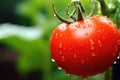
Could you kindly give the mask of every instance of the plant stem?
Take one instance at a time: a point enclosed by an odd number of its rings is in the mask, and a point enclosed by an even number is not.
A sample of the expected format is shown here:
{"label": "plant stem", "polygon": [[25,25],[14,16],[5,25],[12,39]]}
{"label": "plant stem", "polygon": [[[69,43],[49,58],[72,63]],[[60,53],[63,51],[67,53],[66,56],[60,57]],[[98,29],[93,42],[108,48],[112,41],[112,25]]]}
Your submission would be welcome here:
{"label": "plant stem", "polygon": [[84,7],[82,6],[80,1],[77,1],[73,3],[77,11],[77,16],[76,21],[83,20],[82,10],[80,10]]}
{"label": "plant stem", "polygon": [[[116,11],[116,8],[109,8],[106,2],[104,1],[106,0],[98,0],[100,3],[102,15],[107,15],[109,18],[111,15],[112,14]],[[112,1],[110,4],[113,6],[113,5]]]}

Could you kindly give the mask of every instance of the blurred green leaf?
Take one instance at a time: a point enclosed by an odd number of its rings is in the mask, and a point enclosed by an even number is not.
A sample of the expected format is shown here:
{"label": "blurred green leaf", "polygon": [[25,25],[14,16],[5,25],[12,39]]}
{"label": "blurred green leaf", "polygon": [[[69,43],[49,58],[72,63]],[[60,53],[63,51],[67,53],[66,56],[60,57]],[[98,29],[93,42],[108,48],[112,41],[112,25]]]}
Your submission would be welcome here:
{"label": "blurred green leaf", "polygon": [[102,74],[98,74],[93,76],[88,77],[87,80],[105,80],[105,73],[100,73]]}
{"label": "blurred green leaf", "polygon": [[46,30],[42,29],[42,30],[39,28],[31,28],[33,27],[28,28],[21,26],[9,24],[3,24],[1,25],[0,26],[0,43],[4,43],[5,45],[19,53],[20,56],[18,62],[18,68],[20,72],[25,74],[26,73],[31,72],[29,71],[40,70],[45,74],[48,74],[50,77],[51,63],[49,49],[49,41],[44,38],[44,31]]}
{"label": "blurred green leaf", "polygon": [[7,38],[7,37],[16,36],[22,39],[27,40],[35,40],[42,37],[43,36],[43,32],[42,29],[38,28],[31,28],[33,27],[29,28],[24,26],[13,25],[8,23],[4,24],[1,24],[0,27],[0,39]]}

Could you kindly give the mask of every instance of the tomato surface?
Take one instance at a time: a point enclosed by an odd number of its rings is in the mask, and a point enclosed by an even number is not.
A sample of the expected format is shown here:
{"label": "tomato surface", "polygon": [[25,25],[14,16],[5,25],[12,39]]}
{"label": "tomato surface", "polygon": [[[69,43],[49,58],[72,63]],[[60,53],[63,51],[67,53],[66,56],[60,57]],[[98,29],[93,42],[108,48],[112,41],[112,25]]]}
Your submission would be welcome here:
{"label": "tomato surface", "polygon": [[103,72],[113,65],[114,61],[115,62],[119,52],[119,48],[118,50],[120,44],[118,42],[120,37],[119,34],[117,27],[113,22],[106,17],[104,16],[100,16],[96,15],[88,18],[84,20],[78,21],[70,24],[64,23],[61,24],[57,26],[55,30],[53,32],[50,40],[50,44],[51,56],[53,60],[55,60],[58,66],[59,67],[65,70],[67,74],[73,74],[84,77],[85,78],[89,76],[94,75],[98,73],[102,73]]}

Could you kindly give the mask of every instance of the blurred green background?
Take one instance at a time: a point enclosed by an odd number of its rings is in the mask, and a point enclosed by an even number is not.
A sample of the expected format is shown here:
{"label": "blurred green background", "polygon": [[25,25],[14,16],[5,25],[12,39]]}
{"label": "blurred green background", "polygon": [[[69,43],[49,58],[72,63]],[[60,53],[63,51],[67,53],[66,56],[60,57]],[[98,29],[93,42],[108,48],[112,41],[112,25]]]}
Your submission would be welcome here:
{"label": "blurred green background", "polygon": [[[49,44],[50,36],[53,30],[57,25],[61,23],[55,16],[54,18],[54,13],[52,9],[52,0],[0,0],[0,50],[0,80],[83,80],[82,78],[74,75],[67,75],[64,70],[59,70],[57,69],[57,65],[51,61],[50,54]],[[119,12],[120,12],[119,0],[106,0],[110,9],[112,10],[109,16],[115,22],[119,25],[120,16]],[[65,17],[65,12],[67,5],[67,4],[71,2],[71,0],[55,0],[55,6],[59,14]],[[105,73],[102,74],[99,74],[95,76],[90,77],[86,80],[101,80],[105,79]],[[89,14],[91,9],[91,6],[89,0],[82,0],[82,1],[84,5],[87,10],[87,14]],[[102,13],[100,12],[96,12],[100,14]],[[100,9],[99,7],[98,5],[98,9]]]}

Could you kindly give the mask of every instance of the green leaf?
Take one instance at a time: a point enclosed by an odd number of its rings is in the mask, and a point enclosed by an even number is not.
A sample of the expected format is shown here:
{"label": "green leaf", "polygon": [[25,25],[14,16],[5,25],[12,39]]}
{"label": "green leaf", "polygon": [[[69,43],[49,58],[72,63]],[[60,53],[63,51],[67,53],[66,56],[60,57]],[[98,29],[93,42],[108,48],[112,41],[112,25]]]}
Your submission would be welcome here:
{"label": "green leaf", "polygon": [[105,78],[105,73],[100,73],[102,74],[98,74],[93,76],[88,77],[87,80],[104,80]]}
{"label": "green leaf", "polygon": [[43,73],[45,79],[47,75],[48,78],[50,78],[51,72],[50,73],[51,69],[51,63],[49,49],[49,41],[46,39],[44,37],[45,34],[43,33],[44,31],[39,28],[35,28],[35,27],[33,28],[29,27],[31,28],[16,25],[8,24],[2,24],[4,25],[0,25],[0,43],[1,43],[5,44],[8,48],[12,49],[19,53],[20,56],[18,60],[17,67],[20,73],[25,74],[32,71],[37,70],[41,70]]}

